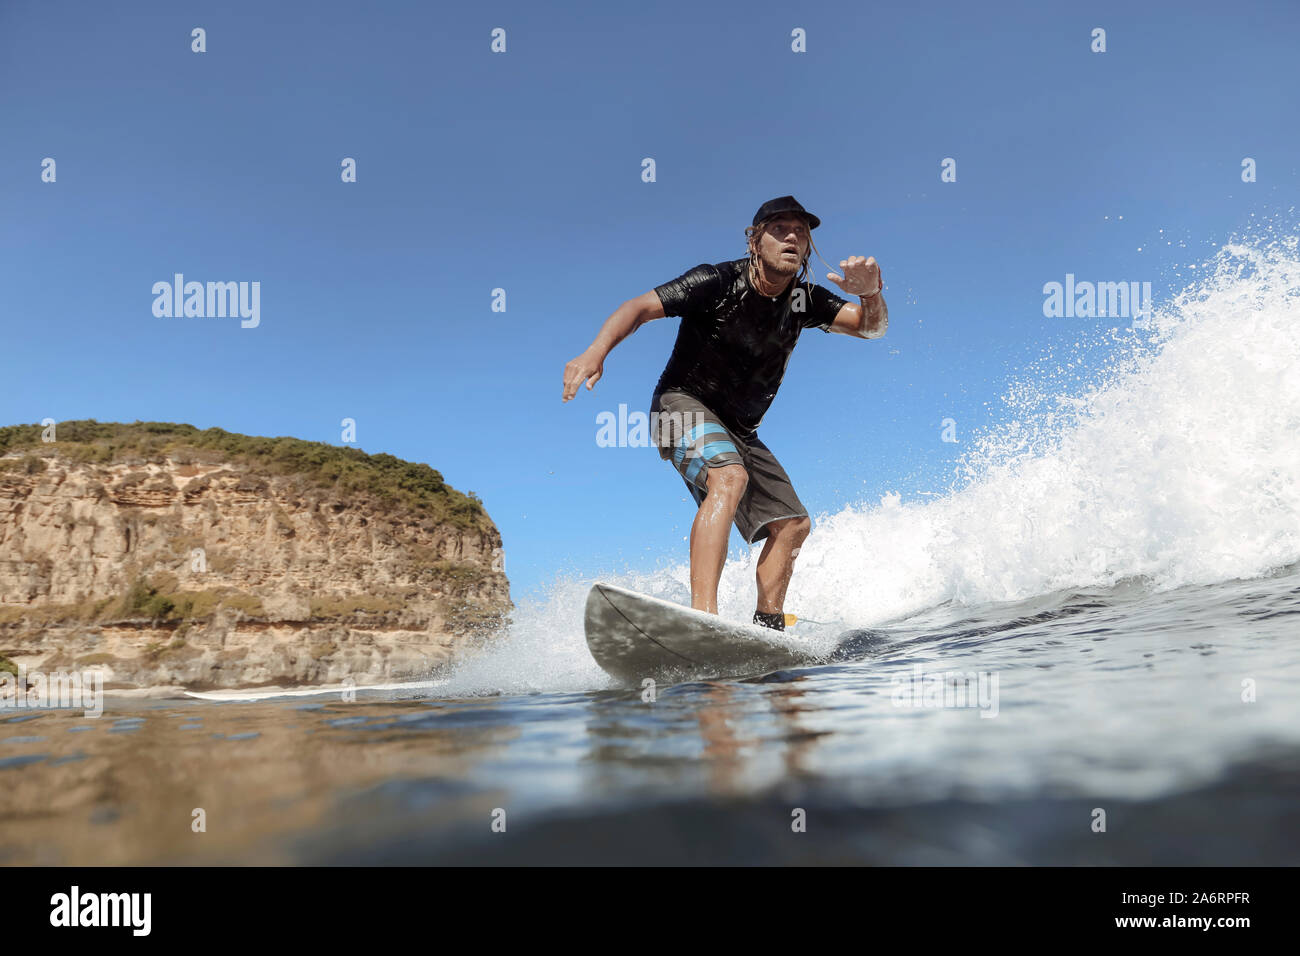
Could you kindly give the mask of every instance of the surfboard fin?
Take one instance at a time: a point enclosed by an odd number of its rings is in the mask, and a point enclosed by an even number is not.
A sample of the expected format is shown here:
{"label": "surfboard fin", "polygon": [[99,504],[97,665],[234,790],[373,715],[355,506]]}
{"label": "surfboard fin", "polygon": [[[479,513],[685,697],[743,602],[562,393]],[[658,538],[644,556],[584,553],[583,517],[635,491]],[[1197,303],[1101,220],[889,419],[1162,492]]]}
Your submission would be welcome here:
{"label": "surfboard fin", "polygon": [[822,625],[830,622],[821,622],[805,618],[798,618],[795,614],[785,613],[784,616],[784,622],[787,627],[792,626],[800,620],[802,620],[809,624]]}

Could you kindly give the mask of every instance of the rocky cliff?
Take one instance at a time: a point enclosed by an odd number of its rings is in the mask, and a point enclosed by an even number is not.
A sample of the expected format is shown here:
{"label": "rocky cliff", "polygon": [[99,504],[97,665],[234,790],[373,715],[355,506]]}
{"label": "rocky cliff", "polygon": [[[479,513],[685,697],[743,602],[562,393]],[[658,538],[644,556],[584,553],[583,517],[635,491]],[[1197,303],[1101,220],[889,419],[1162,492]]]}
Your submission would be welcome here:
{"label": "rocky cliff", "polygon": [[107,688],[177,686],[194,689],[348,682],[364,684],[424,675],[502,624],[510,607],[499,534],[477,499],[451,489],[430,467],[358,450],[290,439],[266,439],[163,423],[110,424],[68,421],[57,425],[0,428],[0,665],[44,672],[101,669]]}

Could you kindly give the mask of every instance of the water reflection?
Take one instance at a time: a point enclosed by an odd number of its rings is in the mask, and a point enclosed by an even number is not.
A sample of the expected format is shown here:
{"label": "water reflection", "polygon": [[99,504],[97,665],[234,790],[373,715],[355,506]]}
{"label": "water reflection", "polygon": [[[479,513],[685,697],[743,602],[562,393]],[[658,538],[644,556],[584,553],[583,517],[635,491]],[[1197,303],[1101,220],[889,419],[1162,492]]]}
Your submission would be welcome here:
{"label": "water reflection", "polygon": [[[894,629],[889,642],[873,633],[856,659],[746,678],[662,686],[653,700],[632,689],[433,701],[359,692],[354,703],[333,697],[233,703],[109,699],[99,720],[77,711],[0,712],[0,861],[9,864],[556,862],[575,859],[597,862],[1118,862],[1136,846],[1154,862],[1144,841],[1088,842],[1070,822],[1103,799],[1148,822],[1145,836],[1181,861],[1213,853],[1201,862],[1255,862],[1292,852],[1295,838],[1280,838],[1300,774],[1300,730],[1295,695],[1272,693],[1245,707],[1238,691],[1243,674],[1289,688],[1300,678],[1294,627],[1300,592],[1282,581],[1220,585],[1118,606],[1089,595],[1060,597],[1056,614],[1035,607],[968,612],[945,629],[925,621]],[[996,720],[969,710],[899,708],[892,690],[916,665],[997,671],[1004,700]],[[808,810],[810,827],[797,843],[788,839],[793,808]],[[1212,820],[1223,838],[1216,848],[1192,838]],[[1233,813],[1249,784],[1252,814]],[[507,833],[491,830],[502,811]]]}

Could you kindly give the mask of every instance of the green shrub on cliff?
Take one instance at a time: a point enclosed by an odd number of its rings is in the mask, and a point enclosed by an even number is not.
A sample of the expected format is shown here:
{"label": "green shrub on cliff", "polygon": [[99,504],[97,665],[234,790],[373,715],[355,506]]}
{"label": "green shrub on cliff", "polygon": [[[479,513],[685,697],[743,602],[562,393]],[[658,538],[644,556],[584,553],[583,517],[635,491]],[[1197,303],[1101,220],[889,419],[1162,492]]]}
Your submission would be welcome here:
{"label": "green shrub on cliff", "polygon": [[[426,464],[405,461],[388,454],[367,454],[359,449],[285,437],[271,438],[230,433],[218,428],[200,430],[191,425],[159,422],[101,423],[89,419],[57,423],[55,443],[43,444],[40,425],[0,426],[0,455],[31,448],[45,454],[59,454],[79,462],[102,464],[155,460],[168,457],[181,461],[238,462],[270,474],[301,477],[311,486],[344,494],[366,494],[391,508],[404,507],[423,512],[430,518],[464,528],[486,528],[489,521],[478,496],[467,496],[445,484],[440,473]],[[36,466],[22,463],[35,460],[42,470],[45,462],[33,455],[5,463],[6,468],[29,471]]]}
{"label": "green shrub on cliff", "polygon": [[220,607],[235,609],[250,617],[262,617],[265,613],[260,597],[230,588],[197,592],[171,590],[175,581],[174,575],[160,574],[149,579],[137,578],[122,595],[68,604],[0,607],[0,628],[15,625],[42,627],[73,623],[103,625],[126,620],[152,619],[155,625],[177,625],[180,637],[187,632],[190,625],[210,620]]}
{"label": "green shrub on cliff", "polygon": [[27,474],[36,474],[44,471],[47,466],[44,459],[29,455],[19,459],[0,460],[0,471],[12,471]]}
{"label": "green shrub on cliff", "polygon": [[164,619],[174,610],[175,604],[172,599],[142,579],[137,579],[130,587],[120,602],[118,614],[123,618],[129,618],[137,616],[145,616],[156,619]]}

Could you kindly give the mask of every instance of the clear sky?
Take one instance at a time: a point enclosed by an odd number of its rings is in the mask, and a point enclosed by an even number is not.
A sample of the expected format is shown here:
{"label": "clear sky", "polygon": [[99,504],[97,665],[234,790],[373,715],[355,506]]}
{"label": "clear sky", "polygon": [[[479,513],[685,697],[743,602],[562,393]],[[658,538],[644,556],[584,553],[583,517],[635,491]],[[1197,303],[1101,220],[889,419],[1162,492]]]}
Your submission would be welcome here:
{"label": "clear sky", "polygon": [[[542,4],[78,2],[0,0],[0,424],[81,418],[167,421],[340,443],[342,418],[356,419],[358,447],[432,464],[458,489],[477,492],[501,530],[515,599],[555,578],[682,562],[693,509],[681,481],[651,448],[598,448],[596,414],[621,405],[644,411],[675,337],[676,318],[651,323],[613,352],[597,390],[561,405],[561,372],[618,304],[697,265],[742,256],[743,230],[762,201],[791,193],[824,221],[813,236],[827,261],[873,254],[883,266],[892,322],[882,341],[805,332],[760,435],[782,460],[814,516],[896,491],[906,499],[943,490],[970,435],[998,416],[997,398],[1028,363],[1113,319],[1044,317],[1044,282],[1151,281],[1157,302],[1189,281],[1186,268],[1266,215],[1293,224],[1300,187],[1300,85],[1294,77],[1300,3],[1279,2],[767,3]],[[242,329],[237,318],[156,318],[152,286],[177,272],[189,280],[260,282],[260,325]],[[343,158],[356,159],[357,182],[340,181]],[[206,30],[206,53],[191,52],[193,28]],[[956,160],[956,182],[940,182],[943,159]],[[1258,182],[1242,183],[1244,158],[1256,161]],[[493,28],[505,29],[506,52],[491,52]],[[1093,29],[1105,29],[1106,52],[1091,52]],[[56,160],[56,182],[41,181],[45,158]],[[943,419],[954,421],[958,442],[942,442]],[[793,30],[806,31],[806,52],[792,52]],[[505,289],[506,312],[492,311],[495,288]],[[644,158],[654,159],[656,182],[642,181]]]}

